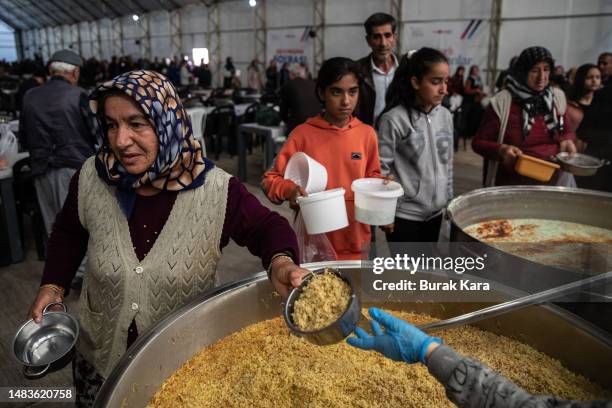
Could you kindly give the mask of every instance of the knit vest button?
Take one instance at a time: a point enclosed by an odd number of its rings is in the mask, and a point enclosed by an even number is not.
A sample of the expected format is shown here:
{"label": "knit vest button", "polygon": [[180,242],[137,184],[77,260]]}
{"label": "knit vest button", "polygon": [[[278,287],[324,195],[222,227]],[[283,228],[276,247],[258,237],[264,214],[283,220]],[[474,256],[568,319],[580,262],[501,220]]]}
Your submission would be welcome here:
{"label": "knit vest button", "polygon": [[145,270],[144,269],[142,266],[138,266],[135,268],[135,272],[138,274],[143,274],[141,273]]}
{"label": "knit vest button", "polygon": [[137,303],[132,303],[131,308],[131,309],[135,311],[138,310],[139,307]]}

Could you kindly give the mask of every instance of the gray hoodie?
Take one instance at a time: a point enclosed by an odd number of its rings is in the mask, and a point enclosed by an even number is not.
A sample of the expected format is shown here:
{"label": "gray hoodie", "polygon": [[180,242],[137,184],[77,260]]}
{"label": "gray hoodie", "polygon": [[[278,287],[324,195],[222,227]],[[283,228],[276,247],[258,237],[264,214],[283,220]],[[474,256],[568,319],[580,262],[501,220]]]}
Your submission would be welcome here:
{"label": "gray hoodie", "polygon": [[401,104],[382,115],[378,130],[380,162],[383,174],[393,174],[404,190],[404,196],[399,198],[396,213],[397,218],[418,221],[425,221],[437,216],[453,197],[453,127],[452,114],[445,108],[439,105],[426,114],[413,108],[410,119],[405,108]]}

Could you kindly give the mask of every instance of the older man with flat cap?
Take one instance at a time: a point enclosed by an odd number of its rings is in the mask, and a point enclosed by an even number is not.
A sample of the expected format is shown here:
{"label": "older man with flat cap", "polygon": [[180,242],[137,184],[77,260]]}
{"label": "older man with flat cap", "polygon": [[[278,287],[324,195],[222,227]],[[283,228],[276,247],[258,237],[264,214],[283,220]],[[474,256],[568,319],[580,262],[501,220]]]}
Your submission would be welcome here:
{"label": "older man with flat cap", "polygon": [[20,128],[21,140],[30,154],[32,172],[35,177],[34,182],[46,230],[49,235],[56,215],[62,208],[72,176],[88,157],[93,154],[95,141],[87,112],[87,94],[78,85],[82,60],[79,55],[69,50],[62,50],[54,53],[50,59],[48,66],[50,78],[46,83],[27,92],[24,97]]}

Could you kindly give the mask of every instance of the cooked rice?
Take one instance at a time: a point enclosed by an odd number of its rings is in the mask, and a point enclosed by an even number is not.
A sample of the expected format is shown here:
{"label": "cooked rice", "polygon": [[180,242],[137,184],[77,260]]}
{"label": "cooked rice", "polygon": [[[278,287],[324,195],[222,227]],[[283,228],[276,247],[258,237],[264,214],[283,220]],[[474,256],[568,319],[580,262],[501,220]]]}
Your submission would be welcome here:
{"label": "cooked rice", "polygon": [[300,295],[295,302],[292,316],[293,322],[300,330],[307,332],[315,331],[329,326],[341,317],[348,305],[351,297],[351,289],[349,284],[332,272],[326,271],[324,273],[314,275],[303,289]]}
{"label": "cooked rice", "polygon": [[[394,362],[373,351],[363,351],[342,343],[324,347],[313,345],[302,338],[291,335],[280,317],[251,325],[203,349],[165,381],[150,402],[149,407],[253,407],[417,407],[453,407],[446,397],[443,387],[431,376],[423,365]],[[440,331],[438,335],[457,351],[480,360],[530,392],[536,394],[550,394],[569,399],[587,400],[612,397],[610,393],[584,378],[569,371],[556,360],[520,342],[472,327],[467,326]],[[404,312],[390,312],[398,317],[417,325],[433,321],[429,316]]]}

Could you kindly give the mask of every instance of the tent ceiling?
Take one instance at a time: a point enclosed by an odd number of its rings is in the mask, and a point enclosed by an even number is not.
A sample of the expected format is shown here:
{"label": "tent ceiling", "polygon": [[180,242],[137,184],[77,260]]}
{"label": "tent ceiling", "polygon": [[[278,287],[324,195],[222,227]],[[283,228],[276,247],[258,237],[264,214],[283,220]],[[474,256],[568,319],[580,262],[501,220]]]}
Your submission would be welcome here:
{"label": "tent ceiling", "polygon": [[73,24],[79,22],[97,20],[103,18],[110,18],[137,13],[144,13],[157,10],[173,10],[191,4],[207,4],[215,0],[0,0],[0,19],[16,30],[26,30],[36,28],[48,27]]}

